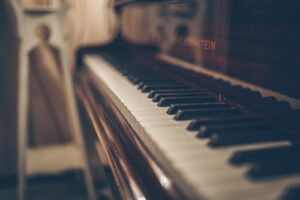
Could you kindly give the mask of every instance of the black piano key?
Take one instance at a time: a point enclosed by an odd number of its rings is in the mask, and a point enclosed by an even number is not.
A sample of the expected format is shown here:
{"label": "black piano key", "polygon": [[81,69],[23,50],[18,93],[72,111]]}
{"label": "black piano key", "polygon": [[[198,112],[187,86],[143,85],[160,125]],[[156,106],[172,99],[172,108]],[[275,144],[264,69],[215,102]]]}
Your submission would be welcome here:
{"label": "black piano key", "polygon": [[272,147],[259,149],[251,150],[247,150],[239,151],[233,154],[233,155],[230,159],[230,163],[237,165],[248,163],[260,162],[261,161],[272,159],[276,159],[280,157],[284,157],[286,155],[294,155],[299,153],[300,151],[300,147],[296,146],[283,146],[279,147]]}
{"label": "black piano key", "polygon": [[167,111],[168,114],[174,114],[179,110],[196,109],[200,109],[217,108],[227,108],[230,106],[227,103],[223,102],[217,102],[215,103],[200,103],[182,104],[174,104],[170,105],[169,109]]}
{"label": "black piano key", "polygon": [[287,155],[284,157],[279,157],[275,159],[271,160],[262,161],[254,164],[252,166],[247,173],[248,177],[255,180],[259,179],[272,178],[296,174],[300,174],[300,161],[299,154],[292,156]]}
{"label": "black piano key", "polygon": [[236,131],[241,133],[246,131],[262,129],[265,130],[263,129],[269,128],[267,124],[262,122],[252,122],[247,121],[238,123],[234,122],[230,123],[222,124],[204,125],[200,127],[197,137],[204,138],[209,137],[213,134],[215,133],[220,134],[224,134],[231,133]]}
{"label": "black piano key", "polygon": [[271,142],[287,140],[287,139],[284,134],[276,133],[276,131],[262,130],[256,130],[258,131],[250,130],[240,130],[242,131],[237,131],[225,134],[221,134],[215,133],[211,135],[208,145],[212,147],[221,147],[246,144],[260,143],[267,142]]}
{"label": "black piano key", "polygon": [[246,103],[249,103],[259,101],[262,97],[260,93],[261,92],[255,91],[250,90],[252,89],[244,88],[244,91],[240,94],[240,98],[241,96],[243,100],[242,101]]}
{"label": "black piano key", "polygon": [[166,106],[170,106],[171,104],[188,103],[203,103],[216,102],[216,99],[214,97],[210,96],[205,96],[201,97],[171,97],[161,98],[161,99],[158,104],[158,106],[162,107]]}
{"label": "black piano key", "polygon": [[134,84],[136,84],[140,81],[142,80],[138,77],[133,75],[130,75],[127,77],[129,81],[130,81]]}
{"label": "black piano key", "polygon": [[137,84],[143,81],[150,81],[157,80],[155,81],[159,80],[163,80],[166,78],[160,77],[154,74],[150,75],[150,74],[142,76],[141,75],[133,74],[129,72],[127,74],[128,81],[129,79],[133,84]]}
{"label": "black piano key", "polygon": [[151,90],[162,89],[189,89],[190,87],[182,85],[155,85],[151,86],[145,86],[142,88],[142,92],[150,92]]}
{"label": "black piano key", "polygon": [[300,185],[297,185],[289,187],[285,192],[284,190],[284,192],[280,198],[280,200],[299,200],[300,198]]}
{"label": "black piano key", "polygon": [[[279,128],[280,127],[289,127],[290,129],[294,128],[294,124],[290,122],[290,118],[294,119],[298,119],[299,117],[296,112],[292,111],[294,112],[279,112],[262,114],[256,115],[244,116],[222,117],[216,117],[218,118],[212,117],[206,117],[198,119],[193,120],[188,126],[188,130],[196,130],[200,128],[201,127],[205,131],[207,127],[205,126],[216,125],[231,124],[259,122],[262,119],[275,126]],[[200,138],[202,133],[199,134]],[[298,132],[294,130],[293,132]],[[205,135],[202,136],[205,137]]]}
{"label": "black piano key", "polygon": [[123,69],[118,69],[120,73],[124,76],[128,76],[129,74],[129,72],[127,70]]}
{"label": "black piano key", "polygon": [[253,107],[256,111],[261,112],[270,112],[281,111],[285,111],[290,110],[290,106],[288,102],[282,101],[278,101],[276,98],[272,97],[264,97],[262,98],[261,98],[257,101],[250,107]]}
{"label": "black piano key", "polygon": [[148,96],[148,98],[152,98],[157,94],[161,94],[176,93],[183,93],[198,92],[206,92],[201,90],[200,91],[192,88],[188,88],[190,89],[161,89],[151,90]]}
{"label": "black piano key", "polygon": [[196,109],[182,110],[178,110],[174,118],[176,120],[187,120],[201,117],[202,116],[223,116],[223,115],[227,116],[236,115],[240,114],[240,110],[236,108],[211,108],[207,109]]}
{"label": "black piano key", "polygon": [[175,81],[165,81],[159,82],[161,81],[157,81],[155,82],[148,82],[147,84],[147,82],[143,84],[143,82],[140,82],[138,88],[138,89],[142,89],[142,90],[147,87],[165,86],[182,86],[184,85]]}
{"label": "black piano key", "polygon": [[204,117],[193,120],[188,126],[187,129],[190,130],[198,130],[201,126],[206,125],[230,124],[235,123],[240,123],[249,122],[247,123],[253,122],[257,122],[259,119],[257,117],[253,116],[223,116],[221,117]]}
{"label": "black piano key", "polygon": [[131,69],[125,68],[127,69],[119,69],[119,71],[131,81],[136,81],[134,82],[138,83],[142,81],[151,81],[166,80],[170,80],[172,79],[168,78],[161,76],[161,75],[151,71],[143,69],[135,70],[137,69]]}
{"label": "black piano key", "polygon": [[192,92],[188,93],[173,93],[161,94],[157,94],[154,96],[152,101],[155,102],[159,102],[161,98],[168,97],[198,97],[207,96],[207,93],[195,92]]}
{"label": "black piano key", "polygon": [[144,86],[148,85],[152,85],[167,84],[177,84],[179,83],[174,80],[166,79],[154,79],[152,80],[146,80],[142,81],[142,79],[138,84],[138,89],[142,89]]}
{"label": "black piano key", "polygon": [[240,102],[246,103],[247,104],[255,102],[257,103],[261,98],[261,94],[260,93],[256,91],[252,91],[251,89],[242,87],[243,86],[236,85],[234,86],[228,85],[221,89],[226,93],[226,96],[230,97],[230,98],[238,100]]}
{"label": "black piano key", "polygon": [[277,107],[278,110],[281,110],[286,111],[291,109],[291,107],[289,103],[290,102],[284,101],[279,101]]}

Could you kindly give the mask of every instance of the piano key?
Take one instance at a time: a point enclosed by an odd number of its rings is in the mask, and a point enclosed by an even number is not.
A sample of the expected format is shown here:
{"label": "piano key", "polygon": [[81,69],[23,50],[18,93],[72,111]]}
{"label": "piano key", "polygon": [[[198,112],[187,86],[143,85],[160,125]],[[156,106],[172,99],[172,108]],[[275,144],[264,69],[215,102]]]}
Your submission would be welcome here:
{"label": "piano key", "polygon": [[201,126],[198,133],[198,137],[203,138],[205,138],[211,136],[211,134],[216,133],[223,134],[221,133],[227,134],[225,133],[230,133],[234,132],[234,131],[243,133],[243,132],[247,133],[248,131],[253,130],[257,131],[257,130],[261,129],[266,130],[263,128],[267,128],[269,126],[265,123],[261,122],[256,122],[248,121],[237,123],[233,121],[234,122],[223,124],[219,124],[205,125]]}
{"label": "piano key", "polygon": [[254,164],[247,173],[247,176],[253,179],[259,179],[289,175],[296,174],[300,174],[300,159],[298,154],[292,158],[289,156],[284,158],[280,158],[272,160],[261,161],[257,163]]}
{"label": "piano key", "polygon": [[144,128],[157,127],[163,127],[178,126],[183,126],[185,125],[181,124],[174,122],[175,121],[171,119],[169,120],[157,120],[145,121],[143,122],[143,126]]}
{"label": "piano key", "polygon": [[200,97],[169,97],[161,98],[158,104],[158,106],[162,107],[166,106],[170,106],[171,104],[188,103],[209,103],[216,102],[216,99],[214,97],[210,96],[202,96]]}
{"label": "piano key", "polygon": [[149,121],[164,120],[168,120],[172,119],[171,117],[164,115],[149,115],[151,116],[147,115],[142,115],[144,116],[138,116],[138,120],[141,121]]}
{"label": "piano key", "polygon": [[146,81],[140,81],[138,85],[138,89],[142,89],[143,87],[150,86],[165,85],[182,85],[182,83],[177,82],[179,81],[173,80],[164,79],[160,80]]}
{"label": "piano key", "polygon": [[137,80],[133,83],[136,85],[140,86],[142,84],[152,82],[170,82],[175,80],[163,77],[149,77],[147,78],[137,78]]}
{"label": "piano key", "polygon": [[175,116],[174,119],[177,120],[185,120],[197,118],[201,117],[214,116],[227,116],[238,115],[240,114],[240,110],[236,108],[209,108],[207,109],[195,109],[181,110],[181,109],[177,111]]}
{"label": "piano key", "polygon": [[151,116],[156,115],[163,115],[160,111],[160,110],[155,109],[151,109],[149,110],[138,110],[132,111],[133,114],[137,116],[146,116],[153,115]]}
{"label": "piano key", "polygon": [[160,79],[156,80],[149,80],[141,81],[136,85],[138,85],[138,89],[142,89],[144,86],[149,85],[156,85],[165,84],[163,85],[168,84],[180,84],[177,81],[169,79]]}
{"label": "piano key", "polygon": [[262,98],[261,94],[260,93],[256,91],[252,91],[251,89],[245,88],[241,86],[237,85],[233,86],[229,85],[226,87],[222,89],[226,91],[226,95],[227,95],[235,99],[236,99],[241,102],[248,103],[246,104],[253,102],[251,103],[256,102]]}
{"label": "piano key", "polygon": [[150,92],[151,90],[164,89],[190,89],[190,87],[189,86],[177,85],[155,85],[151,86],[145,86],[141,89],[143,93],[144,92]]}
{"label": "piano key", "polygon": [[[146,90],[146,88],[156,87],[163,86],[183,86],[185,85],[176,81],[168,81],[166,82],[153,82],[152,84],[152,82],[139,85],[138,89],[141,89],[142,91]],[[148,90],[149,91],[152,89]]]}
{"label": "piano key", "polygon": [[176,93],[183,93],[198,92],[207,92],[204,90],[198,90],[191,88],[189,89],[161,89],[151,90],[149,94],[148,93],[148,98],[152,98],[157,94],[161,94]]}
{"label": "piano key", "polygon": [[279,101],[277,107],[279,110],[290,110],[291,108],[290,104],[286,101]]}
{"label": "piano key", "polygon": [[223,102],[217,102],[215,103],[199,103],[181,104],[172,104],[168,109],[167,113],[170,114],[177,114],[175,113],[179,110],[196,109],[200,109],[217,108],[227,108],[230,106],[227,103]]}
{"label": "piano key", "polygon": [[275,110],[282,111],[288,110],[290,109],[290,105],[287,102],[283,101],[279,101],[272,97],[264,97],[260,99],[254,106],[258,112],[265,112],[272,111],[274,112]]}
{"label": "piano key", "polygon": [[264,142],[277,141],[288,140],[284,134],[280,134],[275,131],[263,130],[249,130],[251,131],[246,130],[242,130],[238,131],[238,130],[233,133],[220,134],[216,133],[212,134],[210,138],[209,139],[208,145],[212,147],[222,147],[232,145],[239,145],[244,144],[259,143]]}
{"label": "piano key", "polygon": [[237,165],[241,164],[257,162],[262,160],[273,159],[279,157],[283,155],[291,155],[300,152],[300,147],[298,146],[283,146],[285,147],[267,148],[259,149],[247,151],[241,151],[234,153],[230,160],[231,163]]}
{"label": "piano key", "polygon": [[248,116],[242,115],[244,116],[231,116],[213,117],[205,117],[196,119],[191,121],[191,122],[188,126],[188,130],[196,130],[200,128],[202,126],[208,125],[227,124],[236,123],[253,122],[257,122],[258,120],[258,118],[254,116]]}
{"label": "piano key", "polygon": [[282,188],[297,182],[297,179],[292,178],[288,180],[283,180],[279,182],[275,181],[271,182],[272,181],[262,183],[240,182],[236,183],[223,184],[222,186],[216,187],[205,187],[205,185],[202,189],[202,193],[207,193],[211,200],[212,199],[220,199],[224,200],[241,199],[254,200],[252,199],[259,200],[271,200],[278,199],[282,191]]}
{"label": "piano key", "polygon": [[151,74],[140,76],[142,75],[136,75],[130,73],[130,72],[126,72],[128,73],[126,74],[128,79],[129,80],[134,84],[136,84],[134,85],[141,83],[139,82],[148,81],[152,81],[165,80],[165,78],[161,77],[156,77],[158,76],[154,74],[150,75]]}
{"label": "piano key", "polygon": [[292,186],[287,189],[282,195],[280,199],[283,200],[299,200],[300,198],[300,185],[295,185],[297,186]]}
{"label": "piano key", "polygon": [[157,94],[153,97],[152,101],[155,102],[159,102],[161,98],[170,97],[198,97],[207,96],[207,93],[195,92],[192,92],[188,93],[175,93],[161,94]]}

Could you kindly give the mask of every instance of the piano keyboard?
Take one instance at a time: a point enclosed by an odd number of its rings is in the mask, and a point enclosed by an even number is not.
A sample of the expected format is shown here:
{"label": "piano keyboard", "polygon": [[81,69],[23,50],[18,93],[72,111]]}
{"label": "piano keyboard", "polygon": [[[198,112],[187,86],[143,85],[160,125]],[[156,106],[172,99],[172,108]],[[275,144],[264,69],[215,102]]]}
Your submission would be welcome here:
{"label": "piano keyboard", "polygon": [[243,97],[245,102],[263,112],[249,112],[239,105],[235,105],[225,98],[220,98],[208,87],[197,87],[170,77],[166,78],[164,75],[141,66],[136,66],[132,63],[124,61],[119,63],[113,56],[87,55],[84,59],[86,69],[92,78],[93,82],[103,90],[126,118],[128,122],[158,161],[168,173],[172,179],[183,191],[189,199],[217,199],[226,200],[241,199],[246,200],[255,199],[259,200],[284,199],[300,199],[300,157],[298,153],[300,149],[297,145],[291,144],[290,140],[299,132],[299,127],[296,121],[300,119],[300,110],[290,110],[288,103],[271,97],[262,97],[259,93],[224,82],[224,91],[235,92]]}

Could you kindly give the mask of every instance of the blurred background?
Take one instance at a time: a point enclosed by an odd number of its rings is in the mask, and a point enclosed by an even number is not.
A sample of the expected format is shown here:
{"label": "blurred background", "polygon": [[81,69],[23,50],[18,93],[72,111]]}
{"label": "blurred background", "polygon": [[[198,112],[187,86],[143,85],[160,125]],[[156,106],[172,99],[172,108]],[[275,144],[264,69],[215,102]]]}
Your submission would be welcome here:
{"label": "blurred background", "polygon": [[[55,110],[59,111],[65,107],[65,99],[56,100],[66,92],[62,89],[58,89],[62,86],[62,62],[66,65],[72,74],[77,49],[84,46],[104,44],[109,42],[115,37],[117,30],[117,20],[113,10],[113,0],[90,0],[86,1],[78,0],[1,0],[0,5],[0,124],[0,199],[17,199],[17,151],[17,118],[19,94],[18,86],[19,74],[24,66],[22,57],[29,56],[28,62],[29,66],[29,111],[30,115],[29,119],[28,146],[28,155],[31,165],[28,170],[41,172],[28,179],[29,185],[27,195],[29,199],[86,199],[86,193],[81,173],[76,162],[73,149],[64,146],[72,141],[69,130],[70,122],[60,119],[64,118],[62,113],[55,115]],[[60,120],[59,124],[51,123],[50,111],[54,119]],[[49,88],[40,88],[35,85],[53,85]],[[91,154],[90,162],[93,162],[95,168],[100,164],[94,161]],[[44,66],[43,69],[37,71],[35,65]],[[60,152],[66,152],[63,157],[56,156]],[[45,104],[43,96],[48,96],[48,100]],[[54,104],[52,108],[53,113],[49,108],[49,104]],[[61,129],[51,130],[57,126]],[[62,162],[62,158],[70,161]],[[51,172],[51,176],[47,176],[47,172]],[[40,130],[45,130],[43,135]],[[38,80],[40,76],[44,80]],[[41,164],[45,162],[51,164]]]}

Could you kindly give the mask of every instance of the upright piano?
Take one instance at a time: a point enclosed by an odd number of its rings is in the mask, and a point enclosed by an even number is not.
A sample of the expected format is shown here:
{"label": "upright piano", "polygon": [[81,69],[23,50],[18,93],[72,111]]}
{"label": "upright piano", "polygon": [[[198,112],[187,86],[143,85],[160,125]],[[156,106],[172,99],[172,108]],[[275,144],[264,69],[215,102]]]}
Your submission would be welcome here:
{"label": "upright piano", "polygon": [[81,48],[78,52],[77,70],[75,74],[78,105],[90,131],[95,133],[113,177],[114,192],[119,199],[163,199],[256,200],[300,200],[300,42],[300,2],[295,0],[189,0],[137,1],[116,1],[114,8],[119,17],[120,32],[110,43],[102,46]]}

